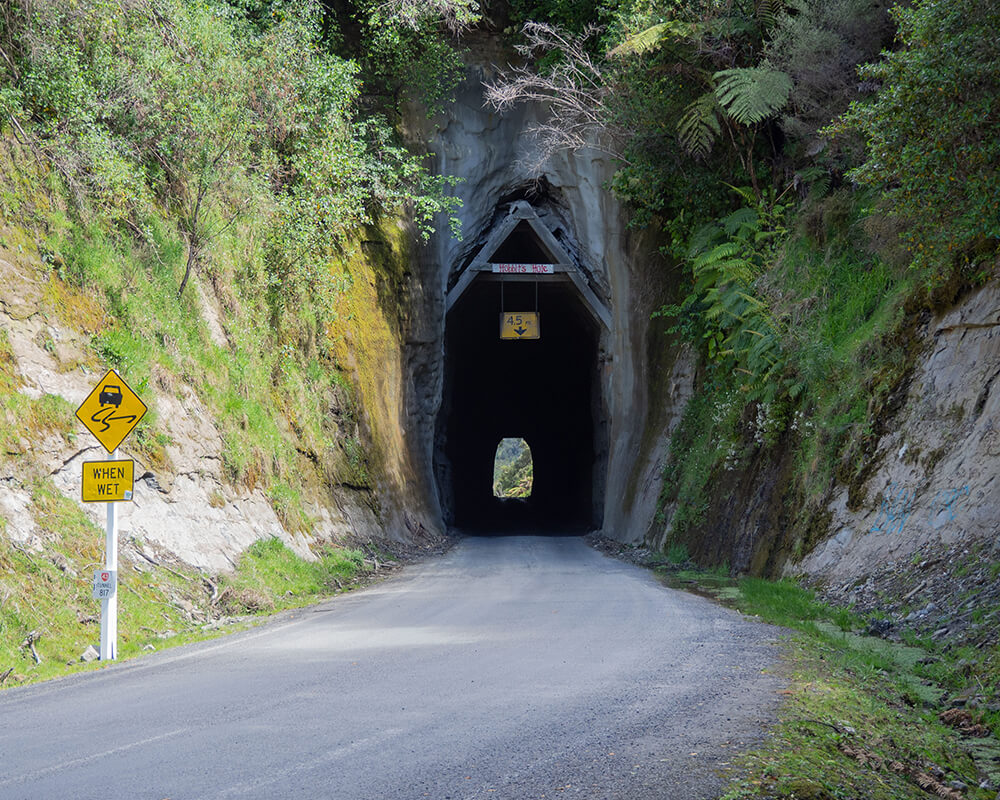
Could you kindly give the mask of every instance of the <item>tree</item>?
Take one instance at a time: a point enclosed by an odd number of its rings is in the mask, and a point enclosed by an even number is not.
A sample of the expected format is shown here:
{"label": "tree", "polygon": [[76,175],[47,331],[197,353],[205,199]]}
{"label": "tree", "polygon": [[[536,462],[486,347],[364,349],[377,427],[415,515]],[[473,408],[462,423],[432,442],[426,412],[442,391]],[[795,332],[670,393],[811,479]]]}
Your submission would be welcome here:
{"label": "tree", "polygon": [[908,231],[905,235],[916,266],[940,269],[956,260],[974,260],[980,253],[995,251],[1000,243],[1000,38],[1000,6],[991,0],[973,0],[960,6],[923,0],[908,8],[896,7],[892,12],[899,25],[899,48],[860,70],[861,79],[879,88],[871,99],[855,100],[831,133],[860,132],[866,143],[866,161],[848,174],[853,180],[882,190],[882,209],[904,221]]}

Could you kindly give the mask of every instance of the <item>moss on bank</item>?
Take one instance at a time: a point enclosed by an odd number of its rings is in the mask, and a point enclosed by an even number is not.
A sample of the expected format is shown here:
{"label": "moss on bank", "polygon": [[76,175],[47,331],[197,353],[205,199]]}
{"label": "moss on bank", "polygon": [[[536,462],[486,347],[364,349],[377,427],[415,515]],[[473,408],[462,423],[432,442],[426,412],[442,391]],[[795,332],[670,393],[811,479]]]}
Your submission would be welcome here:
{"label": "moss on bank", "polygon": [[[855,510],[867,502],[864,486],[879,464],[877,446],[906,398],[910,377],[927,345],[920,328],[930,316],[985,279],[983,274],[957,263],[948,270],[948,279],[929,286],[904,260],[893,264],[884,250],[878,252],[862,228],[872,224],[866,195],[842,190],[827,197],[808,201],[789,222],[787,233],[753,289],[767,299],[775,330],[781,334],[784,363],[774,391],[754,384],[746,370],[726,360],[703,359],[696,390],[672,439],[670,456],[665,469],[659,523],[649,541],[662,549],[678,541],[709,565],[727,562],[741,570],[771,574],[790,558],[800,558],[828,535],[830,493],[839,485],[847,489],[848,507]],[[757,529],[752,553],[740,552],[736,532],[742,526]],[[772,484],[764,508],[758,496],[764,484]]]}

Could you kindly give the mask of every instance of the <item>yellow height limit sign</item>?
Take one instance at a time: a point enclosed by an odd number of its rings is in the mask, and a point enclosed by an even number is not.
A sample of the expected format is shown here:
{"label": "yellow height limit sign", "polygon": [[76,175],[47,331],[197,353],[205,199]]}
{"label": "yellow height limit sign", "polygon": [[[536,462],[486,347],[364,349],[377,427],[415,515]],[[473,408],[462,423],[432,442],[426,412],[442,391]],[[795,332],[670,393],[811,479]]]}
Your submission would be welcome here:
{"label": "yellow height limit sign", "polygon": [[76,415],[109,453],[113,453],[138,423],[147,411],[147,407],[113,368],[101,380],[76,411]]}
{"label": "yellow height limit sign", "polygon": [[505,340],[540,339],[539,312],[506,312],[501,314],[500,321],[500,338]]}

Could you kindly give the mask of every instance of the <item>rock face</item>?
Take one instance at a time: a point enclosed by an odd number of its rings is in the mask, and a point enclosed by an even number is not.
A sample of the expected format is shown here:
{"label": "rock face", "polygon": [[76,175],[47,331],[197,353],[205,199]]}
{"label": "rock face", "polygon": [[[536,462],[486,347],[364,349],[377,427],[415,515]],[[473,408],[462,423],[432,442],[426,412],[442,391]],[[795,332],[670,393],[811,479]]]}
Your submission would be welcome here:
{"label": "rock face", "polygon": [[866,499],[857,509],[849,507],[847,489],[840,490],[831,503],[831,537],[800,562],[787,565],[787,572],[808,574],[832,584],[855,580],[885,562],[908,560],[923,547],[980,541],[992,546],[1000,533],[1000,480],[1000,382],[1000,288],[993,281],[928,323],[928,351],[912,378],[904,406],[876,447],[875,467],[864,488]]}
{"label": "rock face", "polygon": [[[290,534],[281,524],[264,492],[232,487],[223,474],[222,441],[210,415],[190,387],[172,383],[169,392],[150,382],[147,392],[156,392],[156,405],[169,443],[165,448],[165,466],[153,467],[125,441],[120,455],[136,459],[134,502],[118,504],[121,542],[155,553],[164,552],[211,573],[231,569],[237,556],[259,538],[278,537],[302,557],[313,558],[308,545],[316,539],[339,541],[347,536],[382,537],[384,529],[369,507],[350,491],[338,491],[335,503],[307,507],[315,524],[310,534]],[[0,304],[0,320],[16,359],[21,392],[29,397],[58,396],[76,408],[104,372],[87,349],[83,333],[45,314],[42,287],[15,265],[0,258],[0,282],[5,288]],[[69,498],[79,499],[81,462],[108,459],[106,451],[81,426],[72,446],[58,435],[22,442],[21,453],[30,457],[31,470],[48,477]],[[22,471],[0,476],[0,515],[6,522],[3,533],[19,544],[39,550],[42,534],[32,513],[31,476]],[[82,504],[97,526],[105,526],[104,504]]]}
{"label": "rock face", "polygon": [[[455,192],[461,199],[462,242],[444,232],[434,235],[417,255],[411,329],[406,342],[408,369],[407,389],[408,433],[423,480],[434,497],[437,525],[445,525],[450,515],[450,469],[442,411],[449,414],[445,295],[515,201],[527,202],[572,255],[591,289],[610,308],[611,326],[600,328],[596,369],[598,386],[593,404],[594,443],[593,490],[595,522],[607,536],[627,541],[641,541],[654,514],[666,437],[647,434],[647,425],[662,429],[691,391],[680,387],[667,397],[668,408],[652,415],[649,385],[664,376],[650,376],[647,355],[650,313],[662,300],[654,275],[661,268],[654,250],[627,227],[627,216],[605,184],[615,169],[610,157],[596,150],[563,153],[543,165],[538,173],[528,172],[522,164],[534,162],[531,130],[546,113],[536,104],[521,105],[502,117],[484,106],[483,83],[496,78],[495,68],[486,65],[488,58],[500,63],[507,58],[488,41],[471,43],[474,55],[455,101],[443,116],[428,121],[413,115],[413,136],[429,144],[437,173],[461,178]],[[677,387],[689,386],[692,368],[689,358],[668,366]]]}

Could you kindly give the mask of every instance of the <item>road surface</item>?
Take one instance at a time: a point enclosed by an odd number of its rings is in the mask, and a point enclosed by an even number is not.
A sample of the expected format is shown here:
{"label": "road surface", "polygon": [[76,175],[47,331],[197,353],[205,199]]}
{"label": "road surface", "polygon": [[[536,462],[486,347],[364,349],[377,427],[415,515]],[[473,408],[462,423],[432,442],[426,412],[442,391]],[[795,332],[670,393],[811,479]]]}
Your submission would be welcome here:
{"label": "road surface", "polygon": [[40,685],[0,692],[0,798],[126,800],[273,798],[352,800],[438,800],[572,798],[639,800],[714,797],[722,782],[716,773],[739,747],[759,737],[774,709],[779,681],[771,672],[778,632],[697,597],[664,588],[647,571],[607,558],[575,538],[513,537],[463,540],[445,556],[413,566],[379,585],[308,609],[248,632]]}

